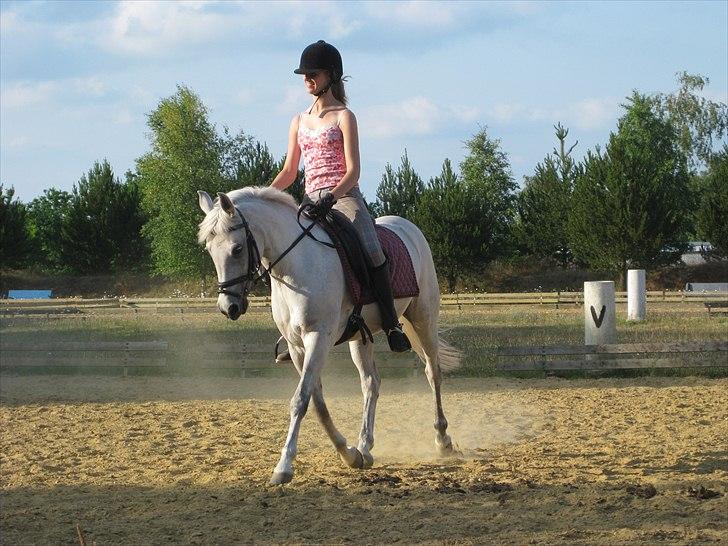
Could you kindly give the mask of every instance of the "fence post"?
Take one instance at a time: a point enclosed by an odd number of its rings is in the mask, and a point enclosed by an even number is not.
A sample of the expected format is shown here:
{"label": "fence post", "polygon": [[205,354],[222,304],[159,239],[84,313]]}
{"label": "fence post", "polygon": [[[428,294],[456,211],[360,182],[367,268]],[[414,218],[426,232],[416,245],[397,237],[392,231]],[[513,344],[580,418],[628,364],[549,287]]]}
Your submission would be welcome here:
{"label": "fence post", "polygon": [[597,281],[595,282],[584,282],[585,345],[599,345],[615,343],[616,337],[615,294],[614,281]]}
{"label": "fence post", "polygon": [[627,279],[627,301],[628,315],[627,319],[630,321],[644,321],[646,314],[646,277],[645,270],[639,270],[629,269]]}

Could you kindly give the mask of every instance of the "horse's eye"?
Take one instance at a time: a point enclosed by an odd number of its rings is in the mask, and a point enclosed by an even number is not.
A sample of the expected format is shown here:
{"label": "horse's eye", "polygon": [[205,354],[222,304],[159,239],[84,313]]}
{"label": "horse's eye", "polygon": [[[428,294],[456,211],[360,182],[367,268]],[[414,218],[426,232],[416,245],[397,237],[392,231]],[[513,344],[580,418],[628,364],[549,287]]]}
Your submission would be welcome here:
{"label": "horse's eye", "polygon": [[238,244],[234,246],[232,250],[232,254],[235,256],[237,256],[242,252],[243,248],[243,246],[239,244]]}

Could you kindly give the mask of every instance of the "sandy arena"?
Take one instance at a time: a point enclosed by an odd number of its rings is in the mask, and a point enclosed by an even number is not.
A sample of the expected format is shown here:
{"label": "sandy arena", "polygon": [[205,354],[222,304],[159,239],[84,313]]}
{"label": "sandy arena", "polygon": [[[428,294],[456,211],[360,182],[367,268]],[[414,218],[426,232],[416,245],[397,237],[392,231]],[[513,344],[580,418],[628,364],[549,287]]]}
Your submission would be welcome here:
{"label": "sandy arena", "polygon": [[[285,436],[294,379],[115,378],[1,376],[1,428],[2,544],[77,544],[76,523],[83,529],[88,544],[386,543],[473,544],[686,544],[728,541],[728,380],[677,378],[577,380],[448,379],[445,384],[445,408],[453,438],[463,453],[462,459],[437,459],[434,454],[433,408],[425,378],[383,380],[376,430],[375,467],[365,472],[344,467],[310,409],[302,428],[294,482],[281,488],[267,485]],[[361,402],[357,378],[328,377],[323,384],[334,420],[353,444],[358,434]]]}

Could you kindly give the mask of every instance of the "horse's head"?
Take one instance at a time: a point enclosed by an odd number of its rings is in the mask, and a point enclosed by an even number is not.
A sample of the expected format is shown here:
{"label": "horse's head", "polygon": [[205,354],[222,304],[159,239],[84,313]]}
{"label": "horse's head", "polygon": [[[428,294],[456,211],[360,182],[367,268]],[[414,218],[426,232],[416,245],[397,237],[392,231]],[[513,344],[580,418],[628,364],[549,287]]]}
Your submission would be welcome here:
{"label": "horse's head", "polygon": [[246,220],[225,193],[218,193],[217,205],[205,191],[199,191],[199,206],[206,215],[205,219],[201,222],[198,238],[212,258],[216,269],[218,280],[218,307],[222,313],[230,319],[235,320],[248,310],[248,293],[258,273],[260,258],[256,244]]}

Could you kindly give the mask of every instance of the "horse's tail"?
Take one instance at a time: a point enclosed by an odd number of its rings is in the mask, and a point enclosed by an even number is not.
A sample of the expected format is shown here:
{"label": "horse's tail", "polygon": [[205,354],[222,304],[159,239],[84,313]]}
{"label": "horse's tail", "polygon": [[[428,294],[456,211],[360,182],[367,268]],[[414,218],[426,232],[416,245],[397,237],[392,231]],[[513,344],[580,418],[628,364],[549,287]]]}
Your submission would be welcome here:
{"label": "horse's tail", "polygon": [[[441,372],[447,372],[454,371],[460,367],[462,363],[463,355],[461,351],[446,341],[443,336],[444,332],[440,329],[437,333],[437,359]],[[417,354],[422,362],[425,363],[425,350],[422,341],[417,334],[413,327],[411,322],[406,317],[402,317],[402,321],[404,329],[412,344],[414,350]]]}
{"label": "horse's tail", "polygon": [[461,366],[463,355],[461,351],[443,339],[442,332],[438,332],[438,360],[439,366],[442,372],[448,372],[456,370]]}

